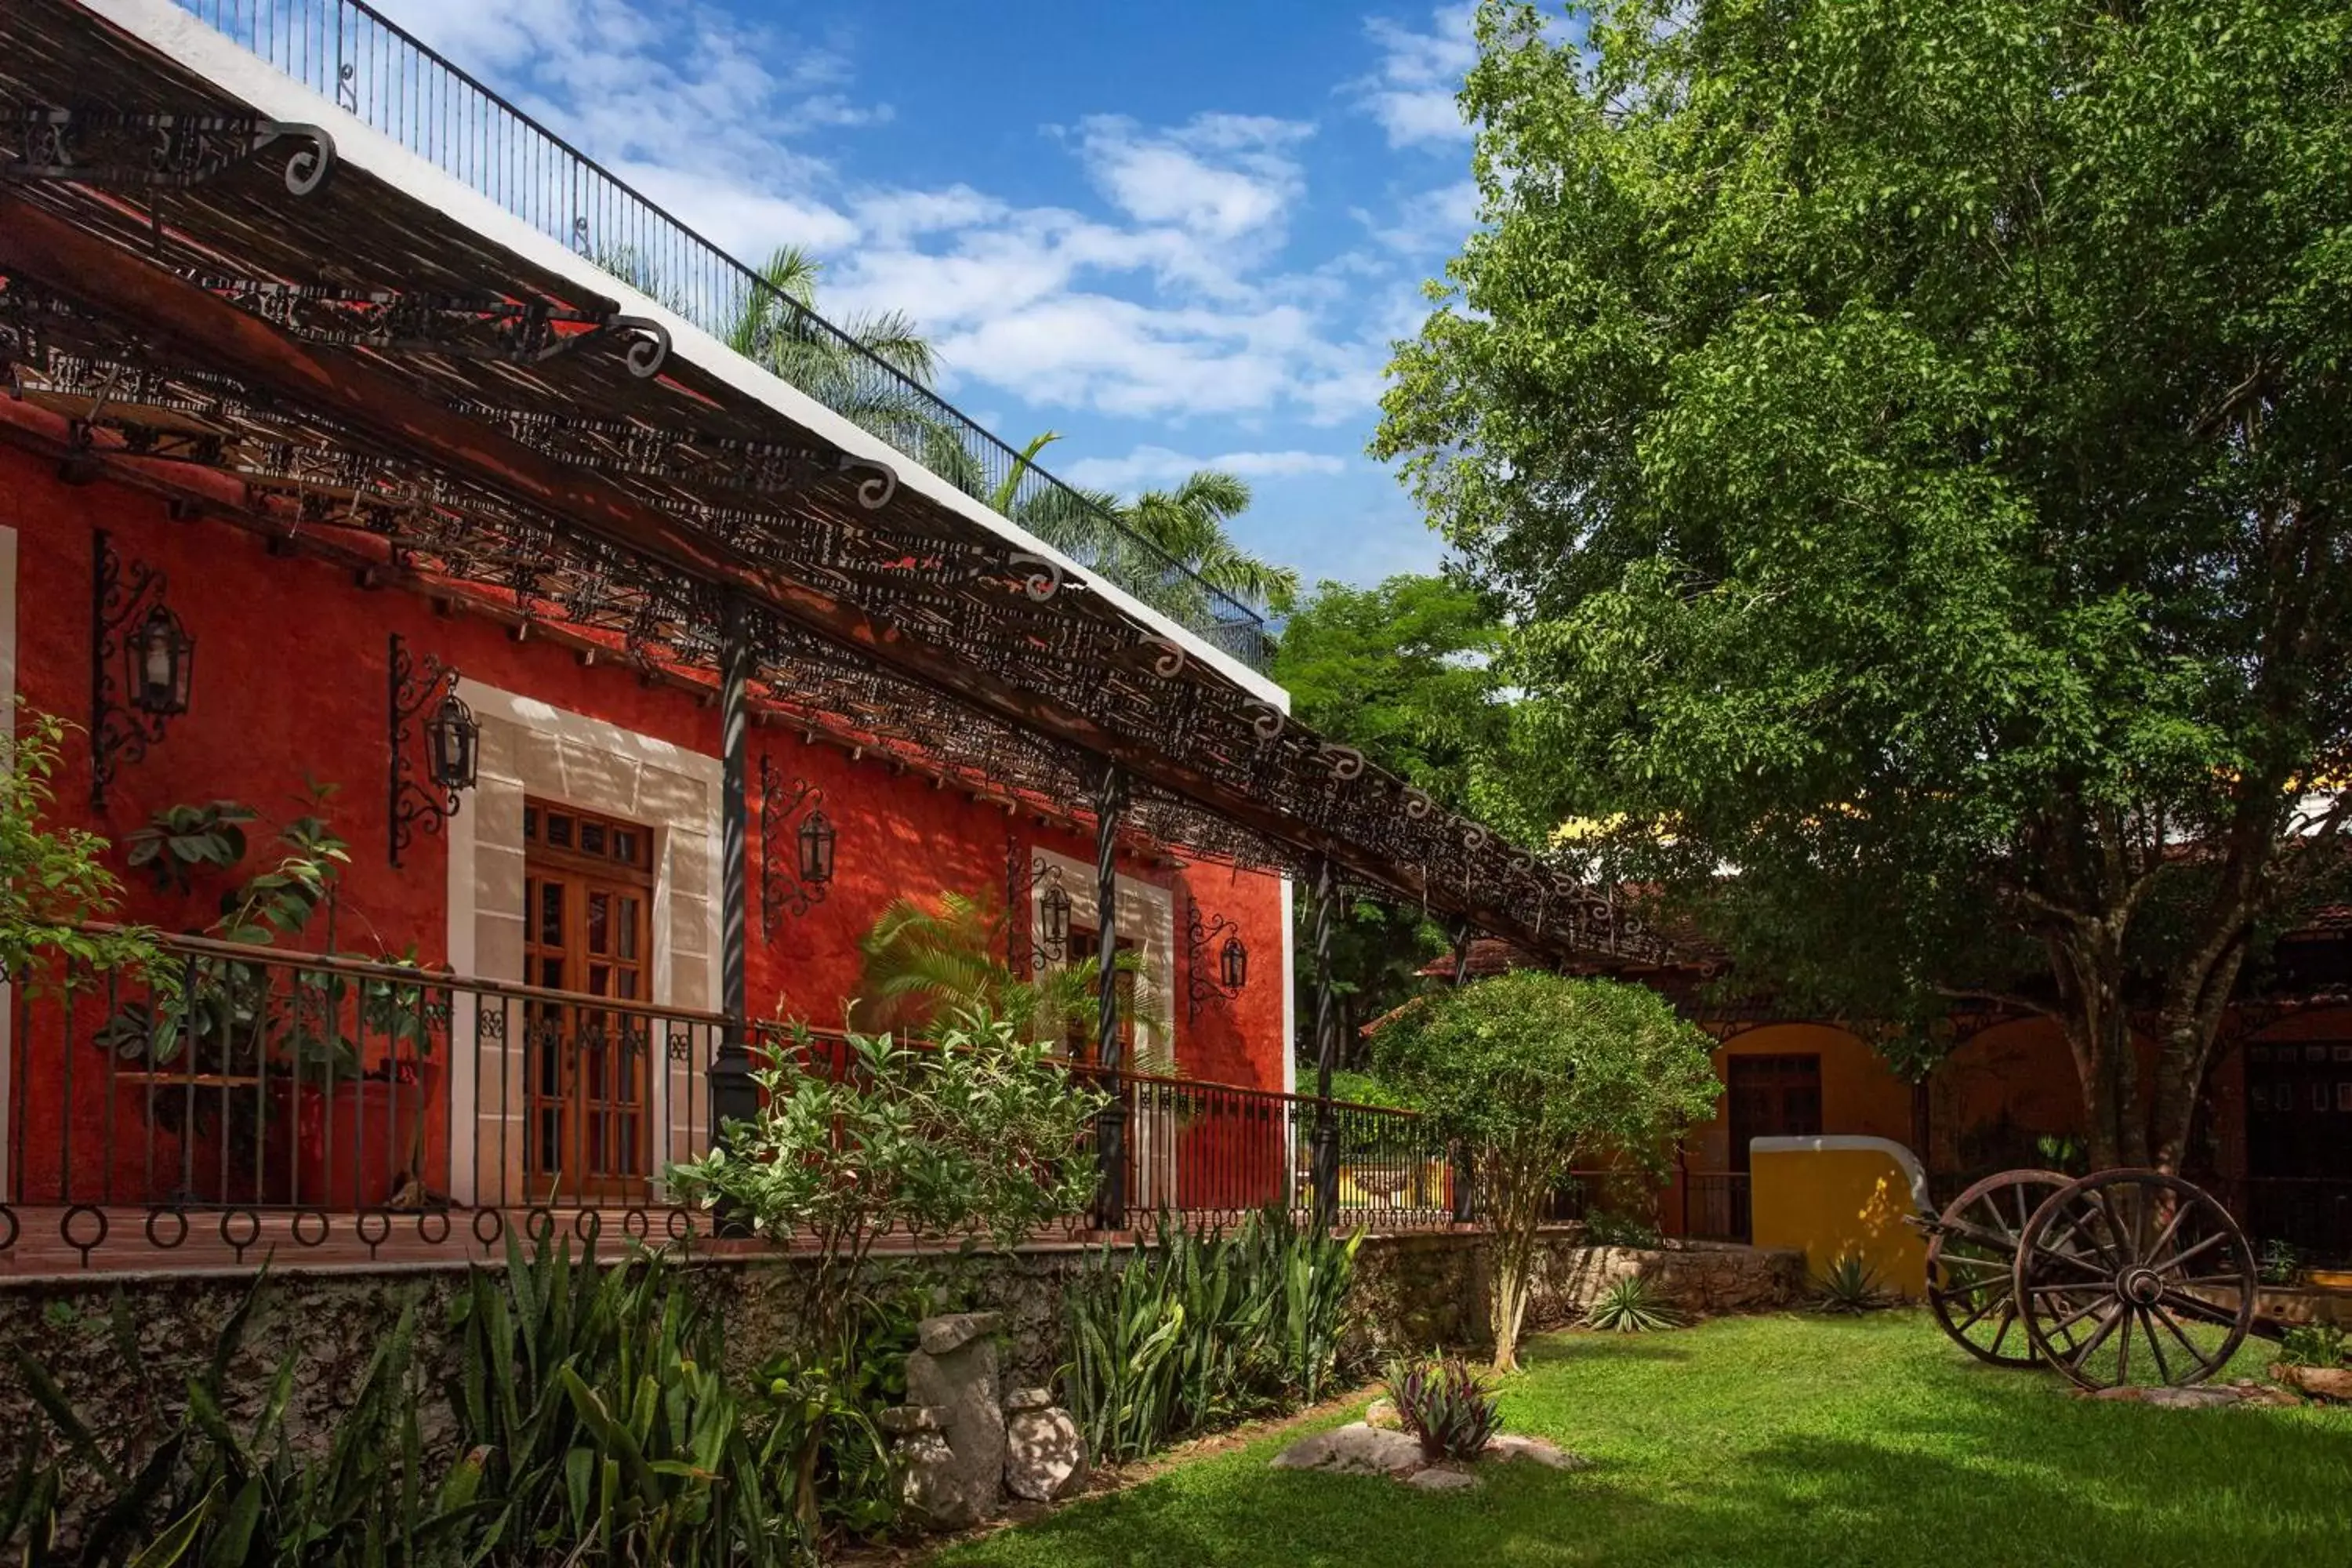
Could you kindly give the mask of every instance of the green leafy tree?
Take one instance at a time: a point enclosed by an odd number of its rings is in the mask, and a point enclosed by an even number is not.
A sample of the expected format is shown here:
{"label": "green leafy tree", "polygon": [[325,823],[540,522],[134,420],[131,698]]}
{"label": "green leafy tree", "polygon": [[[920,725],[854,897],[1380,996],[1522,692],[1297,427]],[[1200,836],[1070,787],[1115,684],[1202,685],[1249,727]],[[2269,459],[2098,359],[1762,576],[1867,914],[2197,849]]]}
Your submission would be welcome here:
{"label": "green leafy tree", "polygon": [[72,969],[93,971],[122,970],[160,978],[152,931],[137,925],[98,932],[89,927],[112,919],[121,894],[120,881],[103,861],[107,840],[83,830],[44,826],[55,796],[52,783],[65,725],[54,717],[19,709],[13,731],[0,724],[0,976],[42,981],[41,963],[62,960]]}
{"label": "green leafy tree", "polygon": [[1327,580],[1291,615],[1281,634],[1270,673],[1290,693],[1295,715],[1319,731],[1363,750],[1370,760],[1446,803],[1469,804],[1479,761],[1498,742],[1507,711],[1492,659],[1503,644],[1503,626],[1493,603],[1475,587],[1442,576],[1399,574],[1366,589]]}
{"label": "green leafy tree", "polygon": [[[1295,715],[1320,732],[1358,747],[1373,762],[1454,808],[1472,808],[1482,761],[1499,746],[1507,714],[1493,663],[1504,629],[1486,596],[1466,584],[1443,577],[1401,574],[1368,589],[1326,581],[1292,614],[1277,643],[1270,674],[1290,693]],[[1332,945],[1334,990],[1341,1000],[1341,1065],[1356,1059],[1358,1025],[1390,1010],[1426,986],[1417,971],[1449,950],[1449,935],[1417,909],[1352,899],[1337,910]],[[1314,966],[1302,961],[1296,975],[1302,1042],[1312,1047]],[[1312,954],[1314,914],[1310,900],[1297,904],[1297,952]]]}
{"label": "green leafy tree", "polygon": [[[1527,693],[1510,743],[1522,827],[1622,814],[1628,866],[1704,905],[1744,967],[1804,1005],[1914,1022],[1969,994],[2061,1019],[2082,1085],[2093,1162],[2180,1163],[2228,997],[2260,931],[2335,855],[2352,715],[2352,566],[2343,456],[2352,345],[2352,13],[2331,0],[1927,0],[1905,5],[1639,1],[1586,9],[1561,33],[1523,5],[1487,4],[1463,103],[1475,121],[1483,216],[1418,339],[1400,349],[1377,449],[1400,457],[1433,519],[1516,623],[1503,673]],[[2156,1068],[2144,1082],[2129,1038],[2135,1006],[2156,1016]]]}
{"label": "green leafy tree", "polygon": [[1377,1061],[1384,1078],[1408,1090],[1436,1136],[1467,1149],[1495,1249],[1490,1315],[1496,1372],[1517,1370],[1516,1348],[1528,1299],[1538,1235],[1552,1196],[1576,1164],[1605,1160],[1655,1171],[1689,1126],[1710,1114],[1720,1091],[1710,1060],[1711,1040],[1654,991],[1636,985],[1525,970],[1478,982],[1432,998],[1378,1036]]}
{"label": "green leafy tree", "polygon": [[[819,1250],[809,1275],[810,1335],[820,1347],[836,1345],[860,1306],[863,1268],[874,1246],[889,1238],[938,1239],[981,1234],[1009,1248],[1054,1219],[1086,1211],[1097,1178],[1090,1152],[1076,1152],[1107,1100],[1073,1081],[1045,1044],[1024,1041],[1009,1023],[969,1014],[935,1030],[924,1043],[852,1034],[845,1070],[836,1076],[791,1063],[756,1072],[762,1100],[755,1117],[727,1123],[719,1145],[700,1160],[671,1166],[670,1176],[686,1198],[712,1207],[726,1202],[761,1234],[784,1240],[814,1238]],[[803,1027],[796,1032],[799,1055],[814,1060],[814,1042]]]}

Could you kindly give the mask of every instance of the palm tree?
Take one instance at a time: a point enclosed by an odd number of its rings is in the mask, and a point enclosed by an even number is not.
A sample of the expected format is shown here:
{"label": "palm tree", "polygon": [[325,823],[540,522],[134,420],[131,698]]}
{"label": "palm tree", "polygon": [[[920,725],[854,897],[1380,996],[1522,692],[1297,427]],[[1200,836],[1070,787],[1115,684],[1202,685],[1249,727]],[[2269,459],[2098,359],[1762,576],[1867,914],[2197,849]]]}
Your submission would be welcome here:
{"label": "palm tree", "polygon": [[1226,524],[1247,510],[1252,500],[1251,488],[1240,476],[1205,468],[1188,476],[1172,490],[1147,489],[1118,507],[1117,515],[1128,527],[1182,563],[1211,586],[1253,608],[1283,615],[1292,606],[1301,585],[1297,570],[1271,563],[1238,547],[1226,531]]}
{"label": "palm tree", "polygon": [[831,326],[816,314],[816,288],[824,265],[799,246],[782,246],[772,252],[728,318],[720,336],[728,346],[907,454],[934,468],[963,450],[963,433],[930,389],[938,369],[936,352],[910,318],[897,310],[852,315]]}
{"label": "palm tree", "polygon": [[1051,481],[1020,489],[1040,449],[1061,437],[1048,430],[1019,453],[1008,476],[991,491],[976,461],[940,472],[1045,542],[1186,625],[1216,618],[1203,585],[1257,612],[1287,613],[1301,586],[1298,572],[1264,561],[1233,542],[1224,526],[1251,504],[1251,487],[1237,476],[1215,468],[1195,471],[1172,489],[1148,489],[1131,497]]}
{"label": "palm tree", "polygon": [[[1005,912],[984,899],[949,890],[931,900],[901,897],[889,905],[859,943],[865,957],[863,983],[853,1025],[862,1030],[916,1026],[966,1012],[1010,1021],[1034,1038],[1058,1046],[1074,1038],[1092,1043],[1099,1023],[1099,959],[1073,954],[1068,964],[1039,968],[1034,979],[1020,978],[1004,960],[1008,923]],[[1168,1034],[1138,953],[1119,953],[1115,970],[1134,976],[1135,1022],[1155,1042]],[[1130,1065],[1141,1071],[1164,1071],[1168,1066],[1166,1047],[1155,1046]]]}
{"label": "palm tree", "polygon": [[[983,457],[992,441],[931,394],[939,365],[935,351],[909,317],[897,310],[855,315],[830,328],[815,312],[823,263],[799,246],[775,248],[725,321],[721,337],[731,349],[803,391],[1069,555],[1186,625],[1216,619],[1202,584],[1254,610],[1285,614],[1299,592],[1299,574],[1243,551],[1224,529],[1251,504],[1251,488],[1238,476],[1214,469],[1197,470],[1171,490],[1148,489],[1129,499],[1048,481],[1024,486],[1043,448],[1062,437],[1050,429],[1032,439],[992,484]],[[598,263],[655,298],[673,299],[656,268],[631,247],[597,253]],[[1170,559],[1188,571],[1169,571]]]}

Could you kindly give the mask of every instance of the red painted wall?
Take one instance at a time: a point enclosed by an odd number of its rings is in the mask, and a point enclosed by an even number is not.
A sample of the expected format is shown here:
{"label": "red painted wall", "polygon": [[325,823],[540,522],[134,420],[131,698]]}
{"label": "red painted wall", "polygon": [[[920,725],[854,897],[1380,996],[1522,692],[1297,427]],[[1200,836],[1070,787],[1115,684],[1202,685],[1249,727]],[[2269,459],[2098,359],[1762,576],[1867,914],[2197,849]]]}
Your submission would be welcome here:
{"label": "red painted wall", "polygon": [[[438,836],[419,835],[396,870],[387,863],[387,637],[395,632],[469,677],[711,756],[719,749],[717,711],[674,687],[645,685],[626,668],[583,665],[573,652],[543,640],[517,642],[493,620],[443,613],[413,593],[362,588],[346,570],[300,555],[277,555],[254,533],[218,521],[173,521],[159,497],[109,482],[68,487],[47,461],[0,444],[0,524],[18,530],[19,699],[32,707],[86,725],[89,703],[92,529],[108,529],[120,557],[158,568],[170,579],[169,601],[197,641],[191,709],[142,761],[121,770],[100,813],[89,807],[87,736],[70,733],[59,771],[56,825],[90,827],[116,842],[165,805],[229,797],[281,822],[301,813],[307,779],[341,786],[327,811],[352,850],[339,900],[335,945],[344,952],[396,953],[413,944],[428,965],[446,962],[446,853]],[[757,911],[758,819],[753,808],[751,1008],[755,1017],[785,1011],[835,1026],[861,968],[856,941],[893,897],[955,889],[1003,900],[1010,827],[1020,864],[1039,846],[1092,861],[1092,846],[869,757],[866,761],[781,727],[754,729],[751,744],[786,775],[815,782],[837,831],[836,876],[825,900],[762,941]],[[1177,1060],[1181,1076],[1278,1089],[1285,1058],[1282,900],[1277,879],[1203,864],[1181,869],[1134,863],[1121,872],[1175,890]],[[58,1018],[37,1011],[22,1048],[18,1113],[26,1201],[56,1184],[62,1141],[49,1130],[73,1122],[78,1182],[101,1167],[106,1119],[84,1076],[68,1119]],[[1183,898],[1236,923],[1251,954],[1251,981],[1238,997],[1213,999],[1187,1018]],[[217,914],[218,885],[184,899],[163,896],[126,872],[126,916],[177,931],[199,931]],[[143,1168],[124,1151],[112,1163],[120,1184],[143,1179]],[[268,829],[257,823],[247,873],[266,863]]]}

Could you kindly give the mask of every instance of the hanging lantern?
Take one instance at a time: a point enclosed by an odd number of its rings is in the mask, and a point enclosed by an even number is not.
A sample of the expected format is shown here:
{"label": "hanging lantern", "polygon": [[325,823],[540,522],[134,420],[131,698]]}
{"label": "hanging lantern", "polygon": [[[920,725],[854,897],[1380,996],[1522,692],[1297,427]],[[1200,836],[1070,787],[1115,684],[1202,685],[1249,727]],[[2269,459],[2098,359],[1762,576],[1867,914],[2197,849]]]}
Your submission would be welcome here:
{"label": "hanging lantern", "polygon": [[171,610],[158,603],[125,642],[131,705],[142,712],[162,717],[180,716],[188,710],[194,641]]}
{"label": "hanging lantern", "polygon": [[1058,955],[1066,951],[1070,930],[1072,905],[1068,896],[1059,885],[1048,887],[1041,900],[1044,944],[1050,954]]}
{"label": "hanging lantern", "polygon": [[801,880],[811,885],[824,885],[832,879],[835,865],[835,831],[822,809],[815,809],[804,818],[798,830],[799,866]]}
{"label": "hanging lantern", "polygon": [[466,704],[452,692],[445,696],[426,726],[431,780],[441,789],[452,795],[472,788],[477,781],[477,756],[480,727]]}
{"label": "hanging lantern", "polygon": [[1227,938],[1221,950],[1220,958],[1223,986],[1229,993],[1237,992],[1246,984],[1247,957],[1245,947],[1236,934]]}

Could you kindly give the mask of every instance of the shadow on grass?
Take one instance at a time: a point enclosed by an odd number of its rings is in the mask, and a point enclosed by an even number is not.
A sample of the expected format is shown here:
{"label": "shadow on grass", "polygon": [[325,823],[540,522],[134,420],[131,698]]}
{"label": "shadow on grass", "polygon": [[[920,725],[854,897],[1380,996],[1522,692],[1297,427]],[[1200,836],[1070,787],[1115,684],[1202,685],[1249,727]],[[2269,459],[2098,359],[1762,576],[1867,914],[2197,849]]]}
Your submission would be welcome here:
{"label": "shadow on grass", "polygon": [[2071,1399],[2046,1375],[1982,1367],[1900,1325],[1826,1321],[1742,1331],[1692,1348],[1578,1335],[1533,1346],[1525,1408],[1601,1464],[1570,1475],[1517,1464],[1492,1469],[1475,1493],[1430,1496],[1383,1480],[1266,1471],[1270,1447],[1197,1466],[949,1555],[944,1563],[1158,1568],[1279,1564],[1292,1568],[1407,1568],[1458,1563],[1494,1568],[1536,1563],[1838,1568],[2138,1568],[2142,1565],[2352,1563],[2352,1422],[2311,1411],[2172,1411]]}

